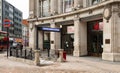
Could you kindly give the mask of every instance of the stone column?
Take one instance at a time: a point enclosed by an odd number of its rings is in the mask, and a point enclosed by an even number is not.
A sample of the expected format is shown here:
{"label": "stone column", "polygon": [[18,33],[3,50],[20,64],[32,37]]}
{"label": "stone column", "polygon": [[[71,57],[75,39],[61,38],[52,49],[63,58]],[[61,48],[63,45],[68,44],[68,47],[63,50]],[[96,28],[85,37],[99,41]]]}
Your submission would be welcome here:
{"label": "stone column", "polygon": [[56,15],[54,14],[58,13],[58,0],[51,0],[50,4],[51,8],[51,10],[50,10],[52,15]]}
{"label": "stone column", "polygon": [[64,14],[65,12],[65,1],[63,0],[63,10],[62,8]]}
{"label": "stone column", "polygon": [[33,49],[36,49],[36,32],[37,30],[34,23],[30,23],[29,32],[29,47]]}
{"label": "stone column", "polygon": [[87,55],[87,27],[86,23],[83,22],[78,19],[80,18],[75,18],[74,23],[75,32],[74,33],[74,51],[73,55],[76,56],[82,56]]}
{"label": "stone column", "polygon": [[43,35],[44,37],[43,31],[38,31],[38,39],[39,37],[38,42],[39,45],[37,46],[41,49],[39,50],[43,50],[43,40],[44,42]]}
{"label": "stone column", "polygon": [[40,50],[35,50],[34,53],[35,51],[35,55],[34,64],[37,66],[41,65],[40,64]]}
{"label": "stone column", "polygon": [[103,19],[104,24],[103,22],[104,25],[103,30],[103,51],[102,58],[103,60],[116,61],[120,61],[120,38],[119,40],[120,36],[120,27],[119,29],[120,25],[120,15],[117,15],[120,13],[119,8],[120,8],[118,4],[114,3],[116,4],[112,4],[112,6],[110,8],[112,12],[112,16],[111,17],[108,21],[104,18]]}
{"label": "stone column", "polygon": [[63,56],[64,50],[63,49],[59,49],[59,58],[56,60],[59,62],[65,62],[66,60],[66,58],[65,60]]}
{"label": "stone column", "polygon": [[42,18],[43,15],[43,9],[42,5],[43,7],[43,3],[44,2],[40,1],[41,7],[41,13],[40,14]]}
{"label": "stone column", "polygon": [[40,15],[40,1],[38,0],[36,0],[36,16],[39,17]]}
{"label": "stone column", "polygon": [[74,7],[75,9],[79,9],[79,8],[83,7],[83,0],[74,0]]}
{"label": "stone column", "polygon": [[29,5],[29,18],[34,18],[35,14],[35,0],[30,0]]}
{"label": "stone column", "polygon": [[58,12],[60,15],[63,11],[62,8],[63,10],[62,6],[63,8],[63,3],[62,5],[63,0],[58,0]]}
{"label": "stone column", "polygon": [[[60,36],[60,32],[50,32],[50,36],[51,48],[51,52],[49,53],[54,54],[55,54],[55,50],[60,49],[60,42],[61,44],[60,40],[61,40]],[[61,26],[58,26],[54,23],[52,23],[50,24],[51,28],[59,28]]]}
{"label": "stone column", "polygon": [[83,0],[83,7],[87,7],[87,3],[88,1],[87,0]]}

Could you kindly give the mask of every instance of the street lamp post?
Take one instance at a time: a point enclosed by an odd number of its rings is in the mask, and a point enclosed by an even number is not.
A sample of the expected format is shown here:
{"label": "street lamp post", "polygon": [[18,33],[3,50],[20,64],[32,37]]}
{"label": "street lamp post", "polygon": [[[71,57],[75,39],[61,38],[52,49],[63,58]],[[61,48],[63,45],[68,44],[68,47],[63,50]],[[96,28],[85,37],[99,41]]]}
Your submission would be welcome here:
{"label": "street lamp post", "polygon": [[7,30],[7,39],[8,37],[7,44],[7,57],[8,59],[8,55],[9,43],[9,28],[11,24],[10,20],[7,18],[5,18],[4,21],[4,26]]}
{"label": "street lamp post", "polygon": [[26,32],[26,25],[25,28],[25,49],[27,45],[26,42],[27,35]]}
{"label": "street lamp post", "polygon": [[[9,39],[8,39],[7,43],[7,57],[8,59],[8,55],[9,43]],[[7,39],[8,37],[9,38],[9,29],[10,28],[6,27],[7,31]]]}

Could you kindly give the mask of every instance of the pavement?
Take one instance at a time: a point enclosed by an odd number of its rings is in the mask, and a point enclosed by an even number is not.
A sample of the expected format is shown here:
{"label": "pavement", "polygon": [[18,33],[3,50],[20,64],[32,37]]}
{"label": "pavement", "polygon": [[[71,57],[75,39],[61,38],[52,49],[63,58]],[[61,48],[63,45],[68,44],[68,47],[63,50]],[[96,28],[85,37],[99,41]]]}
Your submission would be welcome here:
{"label": "pavement", "polygon": [[39,66],[29,65],[25,63],[19,62],[14,61],[6,58],[6,53],[0,53],[0,73],[120,73],[120,62],[116,62],[104,61],[99,57],[88,57],[90,56],[84,57],[75,57],[67,55],[67,61],[65,62],[59,62],[44,60],[41,59],[41,64],[43,64]]}

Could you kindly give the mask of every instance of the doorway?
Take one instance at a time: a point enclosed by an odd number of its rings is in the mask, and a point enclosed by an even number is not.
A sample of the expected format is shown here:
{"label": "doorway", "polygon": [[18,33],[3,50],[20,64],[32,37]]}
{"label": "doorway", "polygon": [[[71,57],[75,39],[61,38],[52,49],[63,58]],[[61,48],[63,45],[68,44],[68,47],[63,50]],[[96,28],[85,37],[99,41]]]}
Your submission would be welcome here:
{"label": "doorway", "polygon": [[102,48],[103,44],[103,30],[99,29],[100,27],[99,28],[99,23],[103,21],[101,20],[99,20],[97,21],[88,22],[87,25],[87,42],[88,46],[87,44],[88,54],[90,56],[94,56],[101,57],[103,50],[103,46]]}
{"label": "doorway", "polygon": [[64,51],[66,51],[66,53],[72,55],[73,53],[73,48],[74,50],[73,43],[74,40],[73,37],[75,35],[71,34],[66,34],[61,36],[63,37],[62,41],[63,39],[62,48],[64,48]]}
{"label": "doorway", "polygon": [[69,25],[65,26],[62,27],[61,36],[61,46],[67,54],[72,55],[73,55],[74,46],[73,41],[74,43],[74,26],[72,25],[67,26]]}

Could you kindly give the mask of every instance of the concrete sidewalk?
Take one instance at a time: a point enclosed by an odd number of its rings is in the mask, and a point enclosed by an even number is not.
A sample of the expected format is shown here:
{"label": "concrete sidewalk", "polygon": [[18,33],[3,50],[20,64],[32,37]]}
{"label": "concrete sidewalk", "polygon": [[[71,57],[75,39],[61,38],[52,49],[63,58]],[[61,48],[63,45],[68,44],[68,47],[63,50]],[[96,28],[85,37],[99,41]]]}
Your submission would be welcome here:
{"label": "concrete sidewalk", "polygon": [[61,70],[69,70],[67,71],[71,70],[80,72],[91,73],[120,73],[120,62],[114,62],[104,61],[99,57],[79,57],[67,56],[67,62],[63,62],[61,63],[57,62],[54,64],[58,66],[54,66],[42,67],[45,69],[51,69],[54,70],[52,69],[56,70],[54,69],[58,70],[56,69]]}
{"label": "concrete sidewalk", "polygon": [[2,54],[0,54],[0,73],[120,73],[120,62],[114,62],[104,61],[100,58],[96,57],[79,57],[67,56],[67,62],[61,62],[63,63],[57,62],[53,62],[45,60],[41,60],[41,63],[45,65],[37,66],[29,65],[24,63],[13,61],[8,59]]}
{"label": "concrete sidewalk", "polygon": [[[65,64],[67,65],[69,65],[65,67],[65,66],[63,67],[67,68],[68,67],[68,69],[72,69],[76,70],[74,69],[78,70],[82,70],[95,73],[120,73],[120,62],[114,62],[104,61],[99,57],[79,57],[67,56],[67,61],[69,61]],[[62,65],[64,65],[63,63]]]}

